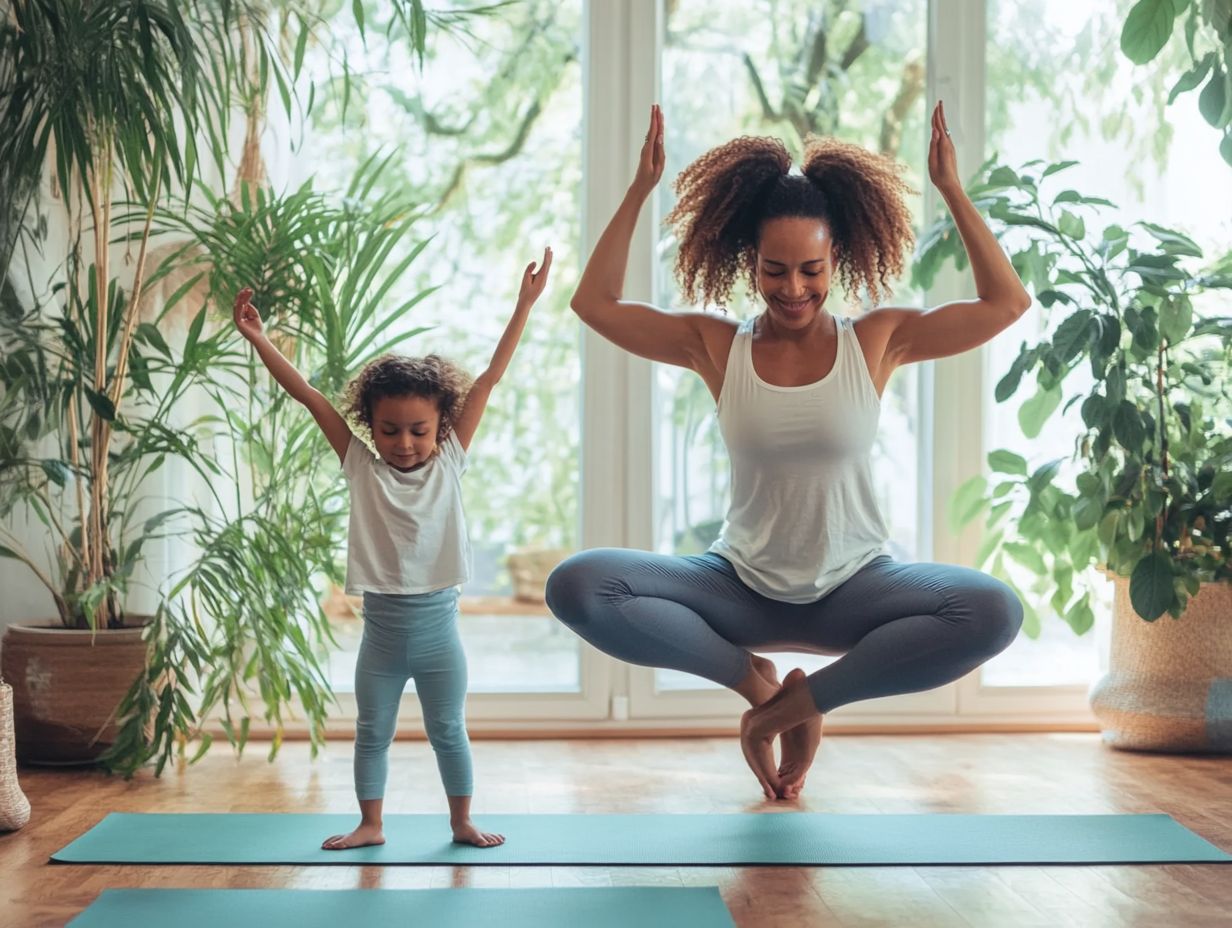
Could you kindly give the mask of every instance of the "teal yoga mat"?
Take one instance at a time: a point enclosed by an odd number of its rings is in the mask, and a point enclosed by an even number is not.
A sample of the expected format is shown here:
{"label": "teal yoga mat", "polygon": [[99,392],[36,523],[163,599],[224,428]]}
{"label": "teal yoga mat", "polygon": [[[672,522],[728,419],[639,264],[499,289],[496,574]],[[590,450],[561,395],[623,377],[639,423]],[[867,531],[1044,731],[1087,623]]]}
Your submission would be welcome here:
{"label": "teal yoga mat", "polygon": [[305,864],[585,865],[873,865],[1200,862],[1232,862],[1232,857],[1163,814],[1127,815],[851,815],[791,812],[770,814],[658,815],[478,815],[481,827],[507,835],[506,845],[487,849],[452,844],[445,815],[390,815],[385,818],[385,846],[326,852],[318,846],[330,834],[348,831],[356,822],[355,814],[109,814],[91,830],[51,856],[53,860],[70,863]]}
{"label": "teal yoga mat", "polygon": [[106,890],[70,924],[74,928],[130,928],[134,926],[173,925],[177,928],[245,928],[303,928],[315,925],[429,926],[498,925],[502,928],[546,928],[550,926],[610,928],[734,928],[732,920],[716,888],[630,887],[600,887],[592,888],[458,889],[402,890],[114,889]]}

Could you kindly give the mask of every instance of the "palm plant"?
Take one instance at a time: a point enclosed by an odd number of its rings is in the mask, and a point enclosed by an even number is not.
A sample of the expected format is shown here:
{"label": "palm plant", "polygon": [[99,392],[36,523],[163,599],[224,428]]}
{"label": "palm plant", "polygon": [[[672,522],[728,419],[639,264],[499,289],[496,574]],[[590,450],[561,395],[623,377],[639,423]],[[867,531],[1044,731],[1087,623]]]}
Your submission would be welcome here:
{"label": "palm plant", "polygon": [[[163,298],[184,261],[158,261],[153,236],[174,231],[170,207],[216,238],[211,258],[245,236],[260,241],[249,221],[277,206],[306,226],[298,232],[279,226],[297,244],[315,235],[304,266],[269,268],[271,282],[284,270],[304,292],[291,313],[311,321],[302,331],[328,348],[329,376],[337,383],[357,353],[380,348],[369,330],[352,342],[401,270],[380,268],[405,220],[384,209],[384,245],[375,244],[370,218],[326,209],[309,191],[286,200],[248,202],[228,214],[223,200],[201,187],[206,165],[220,179],[231,171],[230,120],[241,112],[248,125],[238,176],[264,183],[257,143],[271,85],[291,114],[307,43],[330,38],[327,16],[310,0],[213,2],[209,0],[13,0],[0,21],[0,514],[0,556],[22,561],[50,592],[65,627],[103,629],[125,625],[125,603],[150,542],[170,533],[197,543],[201,558],[178,583],[165,585],[147,635],[150,662],[125,701],[125,738],[106,755],[111,766],[131,772],[146,759],[185,741],[213,706],[245,699],[254,679],[276,728],[292,696],[305,707],[318,733],[328,695],[318,667],[309,578],[333,558],[339,515],[334,497],[312,510],[313,481],[268,481],[261,506],[237,511],[220,487],[236,474],[214,454],[212,442],[232,428],[255,473],[270,473],[259,462],[276,460],[291,473],[313,446],[311,429],[289,409],[264,417],[237,379],[217,410],[192,423],[181,422],[188,398],[198,390],[219,399],[218,378],[243,368],[230,328],[211,326],[194,278]],[[176,459],[201,476],[211,495],[206,503],[179,501],[146,519],[146,481]],[[397,0],[387,30],[400,30],[419,53],[431,17],[417,0]],[[251,267],[212,259],[208,282],[222,292],[235,280],[261,280]],[[15,518],[25,512],[42,522],[54,549],[48,557],[16,533]],[[185,338],[172,338],[169,322],[188,306]],[[177,232],[200,244],[205,236],[181,221]],[[241,745],[248,724],[223,724]],[[363,23],[364,6],[358,2],[348,12]]]}
{"label": "palm plant", "polygon": [[[267,61],[264,43],[250,53],[238,37],[237,23],[250,12],[244,4],[216,4],[185,0],[15,0],[0,37],[0,266],[9,274],[17,251],[22,251],[32,307],[26,315],[11,307],[6,319],[6,384],[0,445],[5,473],[0,510],[6,517],[25,503],[55,536],[55,567],[48,575],[31,551],[6,529],[1,554],[22,560],[50,591],[65,626],[99,628],[123,625],[123,597],[143,540],[125,546],[122,533],[138,472],[148,477],[181,442],[166,425],[166,414],[205,366],[211,346],[197,323],[185,348],[187,366],[143,416],[129,408],[137,397],[153,389],[146,372],[133,369],[147,274],[147,247],[156,206],[173,186],[190,190],[197,168],[198,139],[205,139],[221,160],[233,95],[246,82],[245,54]],[[124,224],[137,222],[127,255],[137,250],[130,283],[112,274],[112,246],[122,222],[112,212],[121,200],[131,205]],[[54,266],[51,288],[32,277],[50,221],[62,221],[68,243],[63,255],[48,255]],[[40,215],[37,195],[46,172],[63,207],[63,216]],[[49,458],[36,454],[38,442],[55,434],[57,447]]]}

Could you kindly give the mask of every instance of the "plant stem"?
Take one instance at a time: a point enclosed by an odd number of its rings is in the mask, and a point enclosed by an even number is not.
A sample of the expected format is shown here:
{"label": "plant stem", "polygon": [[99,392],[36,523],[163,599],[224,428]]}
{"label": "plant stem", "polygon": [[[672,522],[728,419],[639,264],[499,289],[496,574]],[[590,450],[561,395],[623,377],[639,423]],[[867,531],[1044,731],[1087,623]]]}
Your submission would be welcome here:
{"label": "plant stem", "polygon": [[89,536],[87,520],[87,514],[80,462],[77,402],[77,395],[75,389],[69,396],[68,411],[70,435],[70,458],[73,466],[75,486],[81,524],[81,549],[79,560],[82,565],[83,575],[88,573],[90,558]]}

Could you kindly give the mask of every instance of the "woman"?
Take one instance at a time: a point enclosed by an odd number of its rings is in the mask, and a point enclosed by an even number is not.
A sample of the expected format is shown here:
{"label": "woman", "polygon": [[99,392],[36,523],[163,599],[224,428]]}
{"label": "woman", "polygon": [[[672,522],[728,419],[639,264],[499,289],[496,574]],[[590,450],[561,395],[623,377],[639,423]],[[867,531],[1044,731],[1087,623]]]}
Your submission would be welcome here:
{"label": "woman", "polygon": [[[869,463],[883,390],[897,367],[972,350],[1005,329],[1028,308],[1031,298],[961,185],[941,104],[933,112],[928,173],[954,218],[973,270],[976,298],[922,310],[888,306],[853,320],[833,316],[825,306],[835,276],[852,294],[864,287],[875,302],[902,268],[913,238],[903,182],[893,161],[837,139],[811,140],[798,175],[783,144],[773,139],[742,137],[705,153],[681,173],[676,185],[680,200],[667,218],[680,239],[676,271],[685,297],[722,305],[741,276],[765,303],[761,314],[743,323],[709,313],[673,313],[621,299],[629,245],[640,210],[661,177],[664,163],[663,116],[655,106],[634,182],[592,253],[571,305],[582,320],[616,345],[639,356],[691,369],[701,376],[718,404],[719,425],[732,462],[731,503],[721,537],[703,556],[668,556],[617,549],[595,549],[570,557],[550,576],[546,597],[554,614],[597,648],[629,662],[690,672],[731,688],[751,703],[741,722],[741,747],[767,798],[796,799],[819,744],[824,713],[859,700],[930,689],[956,680],[1010,645],[1022,622],[1022,606],[1006,585],[975,570],[948,565],[897,563],[883,552],[887,532],[875,500]],[[754,651],[804,650],[842,657],[807,677],[797,668],[779,682],[773,664]],[[772,741],[781,735],[782,759],[776,767]]]}

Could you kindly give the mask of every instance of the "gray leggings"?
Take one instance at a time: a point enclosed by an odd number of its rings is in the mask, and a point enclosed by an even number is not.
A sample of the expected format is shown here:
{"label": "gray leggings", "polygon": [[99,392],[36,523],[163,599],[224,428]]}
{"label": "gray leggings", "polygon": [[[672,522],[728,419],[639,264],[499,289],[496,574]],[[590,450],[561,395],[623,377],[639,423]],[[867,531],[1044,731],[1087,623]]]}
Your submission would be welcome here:
{"label": "gray leggings", "polygon": [[750,673],[752,651],[802,651],[843,657],[809,676],[810,692],[821,713],[855,701],[930,689],[954,681],[1008,647],[1018,633],[1023,615],[1022,605],[1006,584],[972,569],[942,564],[900,563],[887,556],[878,557],[817,603],[793,604],[772,600],[746,587],[728,561],[718,555],[675,556],[610,548],[589,550],[572,556],[554,570],[547,583],[547,602],[553,614],[591,644],[610,655],[635,664],[680,670],[731,688]]}

